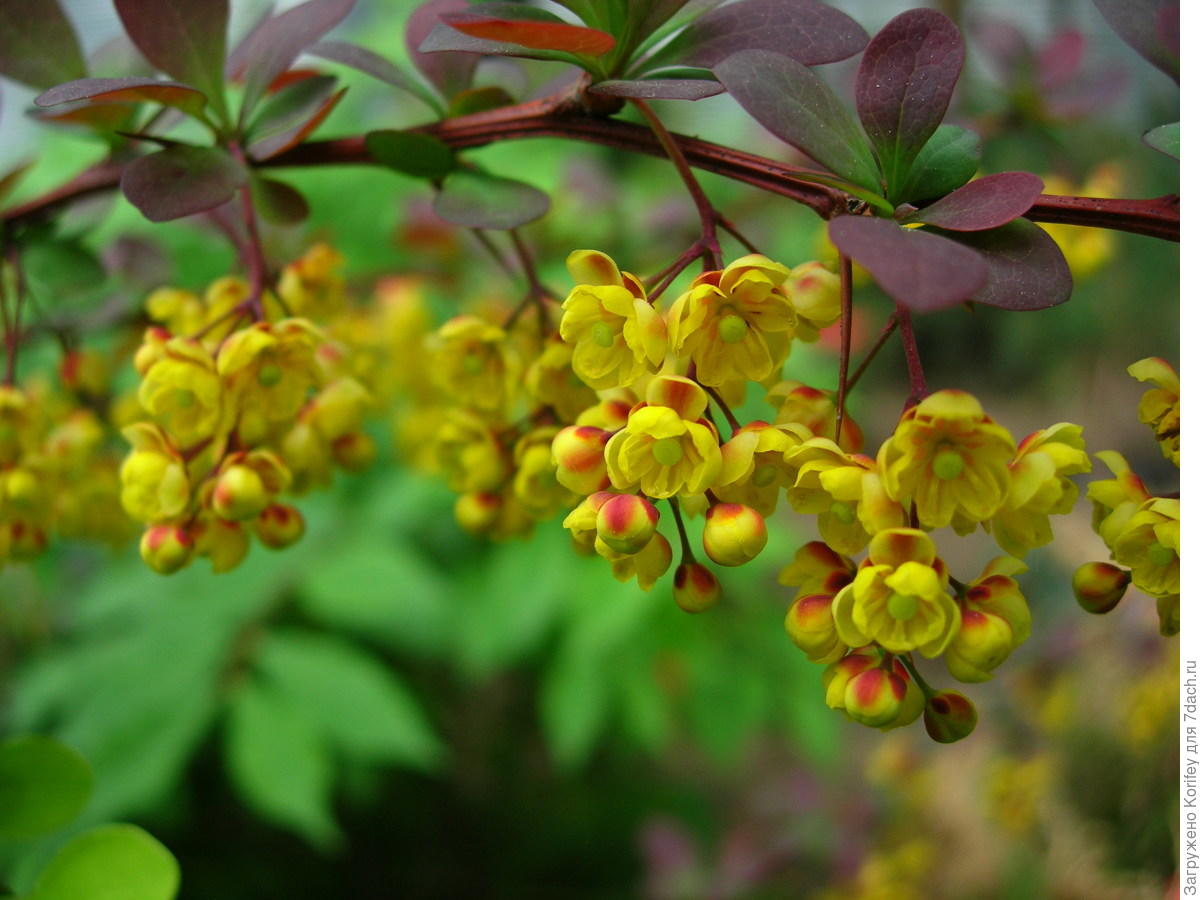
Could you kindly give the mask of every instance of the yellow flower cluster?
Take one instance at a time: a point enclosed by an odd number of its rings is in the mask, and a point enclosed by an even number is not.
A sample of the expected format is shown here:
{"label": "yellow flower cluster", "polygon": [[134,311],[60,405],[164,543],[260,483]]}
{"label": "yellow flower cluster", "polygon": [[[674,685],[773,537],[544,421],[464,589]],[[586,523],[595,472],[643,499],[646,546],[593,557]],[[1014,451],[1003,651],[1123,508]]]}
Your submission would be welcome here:
{"label": "yellow flower cluster", "polygon": [[[1117,607],[1130,583],[1156,600],[1161,634],[1168,636],[1179,633],[1180,557],[1180,503],[1178,497],[1153,496],[1141,478],[1133,471],[1124,456],[1114,450],[1096,453],[1114,477],[1090,483],[1087,494],[1093,505],[1093,527],[1110,552],[1113,563],[1093,562],[1082,565],[1075,573],[1073,584],[1077,600],[1088,612],[1105,613]],[[1180,392],[1178,376],[1165,360],[1149,357],[1128,366],[1129,375],[1156,385],[1144,394],[1138,406],[1138,418],[1152,429],[1164,456],[1178,466],[1180,458]]]}
{"label": "yellow flower cluster", "polygon": [[[163,574],[180,570],[196,556],[207,557],[216,573],[236,568],[248,553],[251,532],[267,547],[278,549],[294,543],[305,531],[301,513],[283,498],[329,482],[334,465],[357,470],[371,461],[375,450],[362,425],[372,397],[351,371],[352,355],[299,310],[325,315],[344,306],[339,254],[320,244],[283,270],[277,293],[254,297],[240,279],[224,278],[210,285],[203,298],[175,288],[159,289],[147,301],[148,316],[160,323],[148,329],[133,361],[141,379],[137,392],[140,414],[122,430],[132,449],[120,468],[120,501],[128,515],[147,525],[141,541],[141,555],[150,567]],[[276,306],[287,315],[274,321],[262,317]]]}

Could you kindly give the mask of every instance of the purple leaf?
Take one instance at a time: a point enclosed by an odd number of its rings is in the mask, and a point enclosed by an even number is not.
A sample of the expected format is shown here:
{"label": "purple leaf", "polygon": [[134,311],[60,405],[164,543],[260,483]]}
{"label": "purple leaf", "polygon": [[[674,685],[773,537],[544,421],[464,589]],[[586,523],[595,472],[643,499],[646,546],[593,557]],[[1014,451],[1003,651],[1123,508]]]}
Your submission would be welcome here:
{"label": "purple leaf", "polygon": [[903,221],[924,223],[955,231],[979,231],[996,228],[1024,214],[1031,207],[1043,190],[1044,184],[1041,178],[1031,173],[1013,171],[993,174],[968,183],[930,205],[907,216]]}
{"label": "purple leaf", "polygon": [[195,89],[180,83],[148,78],[85,78],[58,85],[44,92],[33,100],[36,106],[49,107],[64,103],[86,100],[104,103],[129,103],[152,102],[177,108],[195,117],[201,116],[206,104],[205,96]]}
{"label": "purple leaf", "polygon": [[964,48],[961,36],[951,20],[935,10],[922,8],[908,11],[894,18],[872,39],[865,52],[856,78],[856,102],[860,120],[879,155],[889,191],[897,190],[909,165],[943,119],[963,64]]}
{"label": "purple leaf", "polygon": [[704,79],[669,78],[655,79],[651,78],[634,80],[608,80],[592,85],[588,91],[592,93],[613,96],[646,99],[661,99],[698,100],[717,95],[725,91],[723,85],[715,81]]}
{"label": "purple leaf", "polygon": [[829,223],[829,236],[836,247],[871,273],[885,292],[899,303],[919,312],[930,312],[968,300],[984,285],[988,277],[988,267],[978,253],[950,239],[917,229],[904,228],[893,221],[874,217],[840,216]]}
{"label": "purple leaf", "polygon": [[542,217],[549,209],[550,199],[544,192],[523,182],[496,176],[477,170],[459,170],[446,177],[434,202],[434,210],[441,218],[453,224],[465,227],[504,230],[515,228]]}
{"label": "purple leaf", "polygon": [[1058,305],[1069,299],[1073,285],[1071,272],[1061,251],[1055,242],[1043,229],[1027,219],[1017,219],[991,231],[943,233],[949,239],[974,250],[986,263],[988,273],[986,283],[969,298],[978,303],[1016,311],[1036,310]]}
{"label": "purple leaf", "polygon": [[73,28],[56,0],[26,0],[22,2],[4,0],[0,5],[0,75],[38,89],[48,88],[58,83],[84,77],[87,73],[85,61]]}
{"label": "purple leaf", "polygon": [[1179,62],[1180,51],[1179,34],[1179,3],[1175,0],[1092,0],[1109,24],[1124,41],[1155,66],[1178,82],[1180,77]]}
{"label": "purple leaf", "polygon": [[248,63],[248,49],[252,47],[260,30],[273,18],[275,5],[272,1],[266,5],[255,20],[236,43],[228,54],[225,67],[225,79],[232,81],[239,81],[243,80]]}
{"label": "purple leaf", "polygon": [[742,50],[768,50],[783,54],[805,65],[816,65],[845,59],[861,51],[867,44],[867,33],[850,17],[816,0],[742,0],[713,10],[700,17],[671,41],[661,52],[654,54],[653,65],[676,64],[710,69],[733,53]]}
{"label": "purple leaf", "polygon": [[170,3],[159,0],[114,0],[116,8],[128,36],[145,58],[157,68],[175,78],[200,90],[224,116],[224,70],[229,9],[229,0],[174,0]]}
{"label": "purple leaf", "polygon": [[[262,161],[282,153],[300,143],[320,125],[347,92],[347,88],[331,93],[336,80],[329,76],[319,76],[298,82],[279,92],[262,110],[269,113],[277,109],[277,113],[266,116],[254,129],[256,140],[248,148],[248,152],[255,160]],[[276,108],[274,101],[286,94],[287,103]]]}
{"label": "purple leaf", "polygon": [[850,113],[821,79],[805,66],[786,56],[768,51],[750,50],[733,54],[715,67],[714,73],[740,105],[763,126],[784,141],[800,149],[832,171],[856,184],[878,191],[880,187],[875,163],[863,132]]}
{"label": "purple leaf", "polygon": [[365,73],[383,82],[399,88],[417,97],[432,107],[439,115],[442,111],[441,106],[425,87],[389,60],[365,48],[349,43],[337,41],[322,41],[308,48],[307,53],[346,65]]}
{"label": "purple leaf", "polygon": [[178,146],[135,159],[125,167],[121,180],[121,190],[128,200],[150,221],[159,222],[178,218],[211,209],[229,200],[237,189],[247,184],[246,168],[222,150],[210,147]]}
{"label": "purple leaf", "polygon": [[1039,89],[1044,92],[1053,91],[1071,82],[1077,75],[1082,64],[1086,41],[1081,33],[1072,29],[1065,29],[1056,33],[1049,42],[1039,49],[1036,58],[1037,77]]}
{"label": "purple leaf", "polygon": [[300,53],[317,41],[344,19],[353,8],[355,0],[309,0],[267,20],[246,39],[246,56],[245,91],[242,103],[242,121],[259,101],[275,78],[288,69]]}
{"label": "purple leaf", "polygon": [[425,52],[418,49],[434,29],[442,25],[441,15],[466,10],[469,5],[463,0],[432,0],[421,5],[410,14],[406,27],[405,40],[411,60],[442,95],[448,99],[469,88],[479,59],[476,53],[436,52]]}

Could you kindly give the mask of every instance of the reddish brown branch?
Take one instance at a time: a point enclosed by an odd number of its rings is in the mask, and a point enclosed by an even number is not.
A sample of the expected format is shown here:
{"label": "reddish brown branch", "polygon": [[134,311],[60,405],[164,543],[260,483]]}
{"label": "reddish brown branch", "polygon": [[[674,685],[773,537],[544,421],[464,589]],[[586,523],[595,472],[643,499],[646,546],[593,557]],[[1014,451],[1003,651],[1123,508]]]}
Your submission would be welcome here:
{"label": "reddish brown branch", "polygon": [[[457,150],[468,149],[501,141],[539,137],[555,137],[592,143],[647,155],[666,155],[648,127],[614,119],[584,115],[560,98],[548,98],[411,129],[435,135]],[[845,208],[847,198],[838,190],[795,180],[802,168],[695,138],[673,135],[689,164],[802,203],[826,219]],[[1178,242],[1179,236],[1179,198],[1174,195],[1148,199],[1108,199],[1043,195],[1026,215],[1031,220],[1115,229]],[[103,162],[57,189],[0,213],[0,222],[15,222],[40,216],[78,198],[114,188],[120,179],[121,165]],[[373,164],[361,136],[302,144],[264,163],[268,166],[305,166],[335,164]]]}

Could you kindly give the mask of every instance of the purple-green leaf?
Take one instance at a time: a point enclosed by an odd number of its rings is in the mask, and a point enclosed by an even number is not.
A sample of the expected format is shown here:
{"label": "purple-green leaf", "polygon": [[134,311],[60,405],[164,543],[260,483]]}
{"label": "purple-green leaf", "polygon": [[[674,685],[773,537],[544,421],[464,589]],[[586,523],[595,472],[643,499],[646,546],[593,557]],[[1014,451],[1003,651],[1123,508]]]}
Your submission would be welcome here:
{"label": "purple-green leaf", "polygon": [[1099,11],[1121,38],[1147,60],[1178,82],[1180,78],[1180,37],[1179,16],[1180,4],[1175,0],[1092,0]]}
{"label": "purple-green leaf", "polygon": [[85,77],[87,69],[75,32],[56,0],[4,0],[0,5],[0,74],[33,88],[44,89],[61,82]]}
{"label": "purple-green leaf", "polygon": [[838,249],[870,272],[885,292],[899,303],[918,312],[928,312],[954,305],[972,298],[988,279],[988,266],[979,254],[957,242],[919,229],[904,228],[893,221],[880,218],[856,216],[842,216],[831,220],[828,231],[830,238]]}
{"label": "purple-green leaf", "polygon": [[1043,229],[1027,219],[1017,219],[998,228],[976,232],[943,233],[945,237],[976,252],[985,262],[988,274],[985,284],[969,298],[978,303],[1016,311],[1036,310],[1058,305],[1069,299],[1073,285],[1070,269],[1061,251],[1055,242]]}
{"label": "purple-green leaf", "polygon": [[285,226],[297,224],[309,216],[309,206],[304,196],[294,187],[278,180],[255,175],[250,182],[255,208],[264,220],[273,224]]}
{"label": "purple-green leaf", "polygon": [[676,64],[710,69],[733,53],[743,50],[768,50],[785,55],[805,65],[816,65],[845,59],[861,51],[867,45],[867,34],[852,18],[816,0],[741,0],[708,12],[682,31],[660,52],[654,54],[653,65]]}
{"label": "purple-green leaf", "polygon": [[453,224],[465,227],[502,230],[515,228],[542,217],[549,210],[550,198],[544,192],[524,182],[492,175],[482,171],[460,170],[450,174],[444,181],[434,203],[434,210],[441,218]]}
{"label": "purple-green leaf", "polygon": [[1149,146],[1178,160],[1180,159],[1180,123],[1177,122],[1156,127],[1147,132],[1143,137],[1143,141]]}
{"label": "purple-green leaf", "polygon": [[208,97],[221,117],[225,118],[224,71],[229,10],[229,0],[114,0],[116,8],[128,36],[145,58],[157,68],[184,83],[195,87]]}
{"label": "purple-green leaf", "polygon": [[890,197],[900,188],[909,165],[940,124],[945,114],[964,61],[964,48],[961,36],[951,20],[940,12],[922,8],[907,11],[892,19],[868,44],[856,78],[856,101],[859,117],[880,158]]}
{"label": "purple-green leaf", "polygon": [[309,0],[265,21],[245,41],[246,68],[245,77],[245,90],[242,103],[241,120],[245,121],[249,113],[258,103],[276,77],[288,69],[300,53],[315,43],[345,18],[354,6],[355,0]]}
{"label": "purple-green leaf", "polygon": [[191,116],[198,117],[202,115],[206,102],[205,96],[197,90],[181,83],[148,78],[85,78],[57,85],[35,98],[34,103],[40,107],[50,107],[65,103],[85,100],[104,103],[130,103],[151,102],[177,108]]}
{"label": "purple-green leaf", "polygon": [[993,174],[969,183],[933,203],[905,217],[904,222],[919,222],[954,231],[979,231],[997,228],[1024,214],[1031,207],[1043,190],[1044,184],[1041,178],[1031,173],[1013,171]]}
{"label": "purple-green leaf", "polygon": [[125,167],[121,180],[121,190],[128,200],[148,219],[155,222],[167,221],[211,209],[228,201],[239,188],[246,184],[247,174],[245,167],[223,150],[211,147],[177,146],[135,159]]}
{"label": "purple-green leaf", "polygon": [[350,43],[337,41],[322,41],[308,48],[309,54],[346,65],[411,94],[426,103],[439,115],[443,112],[443,107],[422,84],[386,58],[367,49]]}
{"label": "purple-green leaf", "polygon": [[632,98],[654,99],[698,100],[724,93],[725,89],[719,82],[705,79],[667,78],[650,78],[633,80],[609,80],[596,83],[589,88],[589,92],[604,95]]}
{"label": "purple-green leaf", "polygon": [[877,169],[865,136],[851,114],[821,79],[805,66],[786,56],[768,51],[748,50],[733,54],[714,67],[714,73],[740,105],[763,126],[784,141],[800,149],[835,173],[856,184],[878,192],[880,188]]}
{"label": "purple-green leaf", "polygon": [[435,28],[445,27],[440,20],[442,15],[461,11],[469,7],[465,0],[431,0],[415,9],[410,15],[406,24],[405,41],[411,59],[425,77],[445,98],[449,99],[470,88],[474,73],[480,59],[479,54],[472,52],[428,52],[418,49]]}

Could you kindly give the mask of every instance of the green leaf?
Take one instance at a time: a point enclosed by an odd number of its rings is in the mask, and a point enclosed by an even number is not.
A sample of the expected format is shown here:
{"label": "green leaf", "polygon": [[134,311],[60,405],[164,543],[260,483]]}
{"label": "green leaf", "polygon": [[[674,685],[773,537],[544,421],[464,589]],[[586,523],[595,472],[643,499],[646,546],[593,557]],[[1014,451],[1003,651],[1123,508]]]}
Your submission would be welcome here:
{"label": "green leaf", "polygon": [[310,210],[304,195],[292,186],[277,180],[254,175],[251,180],[251,187],[255,207],[265,220],[273,224],[285,226],[297,224],[307,218]]}
{"label": "green leaf", "polygon": [[1144,142],[1151,147],[1178,160],[1180,159],[1180,123],[1177,122],[1156,127],[1147,132],[1143,137]]}
{"label": "green leaf", "polygon": [[102,826],[88,831],[69,842],[56,854],[40,875],[33,892],[26,900],[171,900],[178,891],[180,876],[178,863],[169,850],[145,831],[133,825],[117,824]]}
{"label": "green leaf", "polygon": [[440,139],[424,133],[393,130],[379,130],[367,133],[365,140],[367,152],[377,161],[395,171],[423,179],[440,179],[449,174],[456,167],[454,151]]}
{"label": "green leaf", "polygon": [[39,89],[49,88],[58,83],[84,77],[88,70],[74,30],[56,0],[25,0],[19,3],[8,0],[0,5],[0,75]]}
{"label": "green leaf", "polygon": [[89,764],[78,752],[56,740],[41,736],[24,736],[10,739],[0,743],[0,839],[27,838],[52,832],[72,821],[83,809],[91,793],[93,777]]}
{"label": "green leaf", "polygon": [[943,196],[967,183],[977,170],[981,156],[981,140],[975,132],[953,125],[941,125],[917,155],[909,170],[903,186],[897,197],[897,202],[917,203]]}
{"label": "green leaf", "polygon": [[452,98],[447,113],[447,117],[454,117],[483,112],[513,104],[516,102],[510,93],[503,88],[496,86],[486,86],[462,91]]}
{"label": "green leaf", "polygon": [[459,170],[448,175],[434,203],[434,211],[448,222],[465,227],[504,230],[519,227],[544,216],[550,207],[550,197],[539,189],[521,181],[492,175],[478,170]]}
{"label": "green leaf", "polygon": [[331,743],[349,754],[371,762],[397,762],[420,768],[432,768],[441,754],[440,744],[413,696],[396,674],[350,643],[332,636],[296,631],[274,631],[262,641],[256,666],[271,686],[295,699],[302,711]]}
{"label": "green leaf", "polygon": [[27,281],[36,295],[63,299],[93,291],[104,283],[107,276],[102,264],[93,253],[75,240],[51,240],[32,241],[23,248],[21,256],[24,273]]}
{"label": "green leaf", "polygon": [[241,686],[232,700],[225,745],[226,763],[232,780],[249,806],[265,819],[298,832],[319,848],[330,848],[340,840],[340,833],[332,816],[331,803],[333,768],[328,748],[317,727],[294,700],[276,690],[248,681]]}

